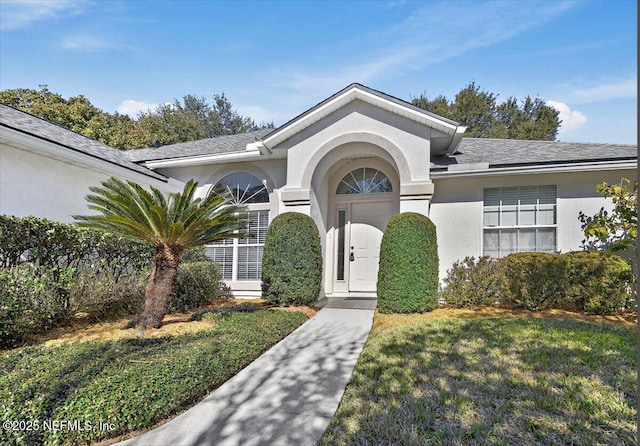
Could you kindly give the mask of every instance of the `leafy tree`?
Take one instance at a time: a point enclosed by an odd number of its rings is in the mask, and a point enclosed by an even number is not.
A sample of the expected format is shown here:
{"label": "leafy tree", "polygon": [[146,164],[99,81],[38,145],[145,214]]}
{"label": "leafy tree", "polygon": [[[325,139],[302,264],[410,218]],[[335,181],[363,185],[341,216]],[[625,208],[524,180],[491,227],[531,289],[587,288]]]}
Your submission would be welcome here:
{"label": "leafy tree", "polygon": [[75,216],[81,226],[95,228],[144,242],[155,247],[153,259],[154,266],[146,287],[144,308],[138,320],[138,332],[142,335],[147,327],[158,328],[167,312],[175,290],[178,266],[185,249],[213,242],[220,239],[239,236],[238,231],[244,227],[245,221],[238,213],[241,208],[232,204],[229,196],[214,192],[203,198],[193,199],[198,184],[192,180],[186,184],[182,193],[172,193],[166,197],[160,190],[151,187],[150,192],[135,182],[121,180],[112,176],[99,187],[89,188],[95,194],[86,196],[90,209],[98,214],[87,216]]}
{"label": "leafy tree", "polygon": [[559,112],[546,104],[542,99],[528,96],[522,102],[513,96],[502,103],[497,102],[498,95],[484,90],[472,81],[456,95],[455,99],[451,101],[442,95],[436,96],[432,101],[424,94],[412,100],[412,104],[447,118],[455,120],[468,127],[465,135],[471,137],[508,139],[555,140],[562,120],[558,119]]}
{"label": "leafy tree", "polygon": [[603,207],[593,216],[588,216],[582,212],[579,213],[579,219],[582,224],[582,229],[586,238],[582,243],[588,248],[618,252],[625,251],[634,246],[638,234],[637,181],[632,182],[624,177],[619,184],[609,184],[604,182],[597,185],[596,189],[603,197],[612,199],[614,207],[610,213]]}
{"label": "leafy tree", "polygon": [[118,113],[112,114],[103,111],[91,104],[89,100],[82,95],[66,99],[59,94],[50,91],[46,85],[40,85],[40,90],[22,89],[5,90],[0,92],[0,102],[62,126],[68,129],[113,147],[125,150],[152,146],[156,141],[163,145],[171,144],[224,135],[243,133],[264,128],[273,128],[273,123],[264,123],[256,124],[251,118],[243,116],[236,111],[224,94],[213,96],[213,103],[209,103],[205,98],[187,95],[180,101],[176,99],[172,104],[161,105],[154,110],[141,113],[134,119]]}

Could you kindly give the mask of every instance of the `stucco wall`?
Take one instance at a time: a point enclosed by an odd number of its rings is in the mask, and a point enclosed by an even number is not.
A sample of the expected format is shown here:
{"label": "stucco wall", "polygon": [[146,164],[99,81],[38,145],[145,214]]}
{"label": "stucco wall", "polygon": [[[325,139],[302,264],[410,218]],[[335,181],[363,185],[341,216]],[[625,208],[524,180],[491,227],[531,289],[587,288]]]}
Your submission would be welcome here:
{"label": "stucco wall", "polygon": [[6,145],[0,145],[0,214],[9,214],[19,216],[33,216],[65,222],[73,222],[72,215],[85,214],[89,212],[84,198],[89,192],[89,186],[97,186],[109,176],[105,173],[85,168]]}
{"label": "stucco wall", "polygon": [[447,271],[456,260],[469,256],[482,256],[483,188],[535,185],[546,185],[555,184],[557,188],[557,249],[563,252],[579,249],[584,238],[578,216],[580,210],[591,216],[602,207],[611,208],[611,202],[602,198],[595,190],[595,186],[602,181],[617,183],[622,177],[635,178],[636,173],[631,170],[625,171],[604,171],[546,174],[513,175],[482,177],[464,177],[444,179],[433,179],[435,191],[429,214],[437,229],[440,261],[440,279],[444,277]]}

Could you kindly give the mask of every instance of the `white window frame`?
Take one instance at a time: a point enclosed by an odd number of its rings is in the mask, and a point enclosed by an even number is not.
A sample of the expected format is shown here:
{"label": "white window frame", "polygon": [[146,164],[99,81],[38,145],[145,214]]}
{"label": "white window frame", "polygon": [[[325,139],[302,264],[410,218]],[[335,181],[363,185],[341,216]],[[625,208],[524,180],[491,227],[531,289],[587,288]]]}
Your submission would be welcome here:
{"label": "white window frame", "polygon": [[[492,255],[487,253],[485,240],[485,236],[489,231],[498,233],[498,248],[497,257],[502,257],[511,253],[518,252],[557,252],[558,237],[557,210],[557,185],[541,185],[539,186],[518,186],[489,188],[485,188],[483,192],[483,208],[482,255]],[[498,224],[494,225],[487,225],[485,217],[487,214],[487,208],[494,208],[497,206],[487,206],[487,191],[498,191],[499,196],[498,213]],[[554,238],[554,245],[552,249],[542,249],[538,244],[538,229],[553,230]],[[534,249],[522,249],[519,245],[520,231],[525,230],[533,230],[534,238]],[[515,250],[507,249],[503,250],[500,241],[502,231],[514,231],[515,235]],[[531,224],[521,223],[521,213],[524,207],[529,207],[530,212],[534,206],[535,214],[535,224]],[[537,189],[535,204],[529,203],[523,205],[523,189],[530,189],[534,187]],[[503,225],[503,214],[506,206],[515,207],[508,212],[515,212],[516,220],[515,224],[509,225]],[[540,199],[541,195],[540,191],[543,187],[549,190],[553,187],[553,203],[540,203]],[[538,224],[541,210],[549,211],[553,210],[553,223]],[[505,197],[507,191],[513,193],[514,189],[516,191],[517,203],[514,205],[504,205]]]}

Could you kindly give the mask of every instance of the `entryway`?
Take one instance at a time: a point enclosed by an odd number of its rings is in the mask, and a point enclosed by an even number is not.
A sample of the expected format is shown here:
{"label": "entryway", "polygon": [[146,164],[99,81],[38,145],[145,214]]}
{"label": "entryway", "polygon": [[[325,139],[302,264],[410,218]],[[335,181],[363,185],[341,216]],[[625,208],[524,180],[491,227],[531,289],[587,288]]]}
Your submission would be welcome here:
{"label": "entryway", "polygon": [[349,292],[376,292],[376,286],[382,237],[387,224],[392,214],[392,201],[386,202],[375,202],[351,203],[350,239],[349,246]]}

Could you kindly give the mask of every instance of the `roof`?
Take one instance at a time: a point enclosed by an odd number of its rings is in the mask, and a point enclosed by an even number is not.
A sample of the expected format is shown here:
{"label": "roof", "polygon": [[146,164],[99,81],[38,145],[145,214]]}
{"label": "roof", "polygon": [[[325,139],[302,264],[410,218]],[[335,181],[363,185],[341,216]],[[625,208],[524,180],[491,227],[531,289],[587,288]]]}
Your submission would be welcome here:
{"label": "roof", "polygon": [[155,160],[180,158],[194,156],[219,154],[245,151],[248,144],[259,140],[272,131],[270,129],[264,129],[243,134],[227,135],[218,137],[163,146],[157,148],[153,148],[130,150],[123,153],[131,162],[139,162]]}
{"label": "roof", "polygon": [[452,156],[431,157],[431,170],[445,169],[451,165],[460,164],[487,163],[492,167],[499,167],[523,165],[530,165],[602,161],[633,160],[637,159],[637,146],[633,145],[589,143],[578,143],[550,141],[504,139],[463,138],[456,153]]}
{"label": "roof", "polygon": [[269,152],[284,141],[354,100],[360,100],[430,127],[442,133],[443,138],[438,138],[437,142],[432,140],[432,150],[437,150],[443,153],[453,153],[459,142],[463,132],[466,127],[462,126],[457,122],[425,110],[405,101],[374,89],[370,88],[358,83],[353,83],[277,128],[264,137],[261,143],[261,149]]}
{"label": "roof", "polygon": [[36,117],[30,114],[0,103],[0,127],[8,128],[58,145],[75,152],[84,154],[150,177],[167,182],[166,177],[136,164],[127,159],[124,151],[116,149],[52,123]]}

